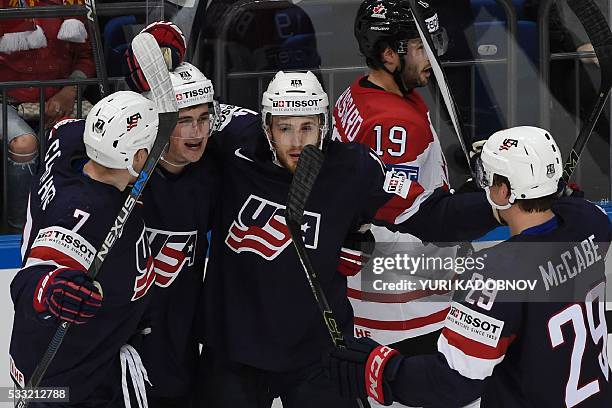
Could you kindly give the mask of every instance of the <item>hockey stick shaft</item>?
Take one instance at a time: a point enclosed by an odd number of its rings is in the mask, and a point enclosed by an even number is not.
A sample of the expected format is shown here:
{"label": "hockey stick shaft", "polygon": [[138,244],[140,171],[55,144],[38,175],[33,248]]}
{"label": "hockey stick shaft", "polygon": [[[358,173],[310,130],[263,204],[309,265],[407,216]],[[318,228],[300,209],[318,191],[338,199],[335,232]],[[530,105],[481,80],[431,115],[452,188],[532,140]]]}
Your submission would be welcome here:
{"label": "hockey stick shaft", "polygon": [[593,0],[567,0],[569,6],[582,24],[593,47],[598,60],[601,72],[601,81],[598,95],[594,105],[588,117],[583,124],[572,148],[564,165],[563,174],[563,180],[568,183],[577,165],[580,157],[590,137],[608,98],[612,84],[612,34],[610,27],[603,14]]}
{"label": "hockey stick shaft", "polygon": [[[324,153],[314,145],[306,145],[301,153],[288,195],[286,213],[286,222],[301,264],[304,270],[312,292],[318,307],[321,312],[326,326],[335,347],[340,348],[345,348],[344,339],[319,280],[317,273],[307,252],[302,237],[301,225],[306,204],[323,163]],[[357,405],[361,408],[370,406],[367,400],[357,399]]]}
{"label": "hockey stick shaft", "polygon": [[100,79],[99,86],[100,92],[102,97],[106,96],[109,92],[109,85],[105,62],[99,23],[96,9],[95,0],[85,0],[85,6],[87,10],[87,17],[89,30],[94,39],[91,42],[92,47],[96,47],[93,53],[94,61],[98,78]]}
{"label": "hockey stick shaft", "polygon": [[[88,275],[94,280],[100,270],[104,261],[115,243],[119,239],[130,214],[148,181],[166,145],[178,119],[178,109],[169,74],[159,47],[153,36],[147,33],[140,33],[132,42],[134,53],[153,92],[158,107],[159,123],[157,137],[145,163],[124,204],[112,227],[105,238],[88,271]],[[71,324],[65,321],[59,326],[42,358],[28,381],[27,387],[37,387],[40,383],[54,358]],[[27,407],[27,401],[22,399],[15,406],[19,408]]]}
{"label": "hockey stick shaft", "polygon": [[473,177],[475,174],[470,158],[470,152],[472,149],[470,140],[466,139],[467,136],[463,122],[459,114],[458,108],[450,88],[446,77],[437,54],[434,50],[433,44],[429,35],[429,31],[425,29],[426,26],[422,18],[417,11],[415,0],[410,0],[411,9],[419,34],[424,46],[430,63],[447,111],[451,120],[453,127]]}

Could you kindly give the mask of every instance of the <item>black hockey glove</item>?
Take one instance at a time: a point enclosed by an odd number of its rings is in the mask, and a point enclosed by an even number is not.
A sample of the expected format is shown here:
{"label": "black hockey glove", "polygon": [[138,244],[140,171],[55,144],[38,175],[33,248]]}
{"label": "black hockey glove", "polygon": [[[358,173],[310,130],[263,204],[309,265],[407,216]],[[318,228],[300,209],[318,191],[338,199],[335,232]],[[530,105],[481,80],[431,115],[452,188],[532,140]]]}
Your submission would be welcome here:
{"label": "black hockey glove", "polygon": [[102,305],[102,291],[98,283],[91,280],[83,270],[59,269],[42,277],[36,288],[33,303],[34,310],[39,313],[40,317],[45,320],[52,317],[60,321],[66,321],[77,324],[83,324],[96,315]]}
{"label": "black hockey glove", "polygon": [[398,351],[379,344],[369,338],[346,338],[346,348],[334,350],[330,355],[329,364],[332,382],[336,384],[342,396],[346,398],[364,398],[369,396],[385,406],[393,403],[393,397],[390,383],[394,378],[403,358]]}
{"label": "black hockey glove", "polygon": [[375,247],[375,239],[371,231],[369,229],[364,232],[359,231],[348,234],[339,253],[339,263],[337,269],[339,273],[345,276],[353,276],[360,272],[370,259]]}

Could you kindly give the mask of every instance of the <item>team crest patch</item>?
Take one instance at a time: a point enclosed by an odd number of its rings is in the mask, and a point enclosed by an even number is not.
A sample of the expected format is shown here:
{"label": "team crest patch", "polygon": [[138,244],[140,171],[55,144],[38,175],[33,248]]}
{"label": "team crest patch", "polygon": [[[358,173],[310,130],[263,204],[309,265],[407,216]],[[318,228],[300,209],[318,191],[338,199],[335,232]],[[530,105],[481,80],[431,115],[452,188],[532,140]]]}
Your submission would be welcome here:
{"label": "team crest patch", "polygon": [[155,280],[155,284],[160,287],[169,287],[174,281],[185,267],[193,266],[196,259],[197,237],[198,230],[177,232],[146,228],[147,233],[152,255],[154,258],[154,264],[156,276]]}
{"label": "team crest patch", "polygon": [[[243,205],[236,219],[230,227],[225,241],[226,245],[236,253],[247,252],[252,252],[268,260],[273,260],[284,251],[291,242],[291,237],[285,221],[285,206],[259,197],[255,195],[250,195]],[[301,227],[303,239],[306,247],[312,249],[317,249],[321,214],[305,211]]]}
{"label": "team crest patch", "polygon": [[508,138],[503,141],[499,148],[500,151],[504,150],[508,150],[513,147],[518,147],[518,140]]}
{"label": "team crest patch", "polygon": [[395,194],[405,199],[406,199],[410,188],[411,182],[408,178],[404,172],[392,171],[388,171],[386,174],[385,181],[383,187],[384,191],[390,193]]}
{"label": "team crest patch", "polygon": [[386,13],[387,11],[385,7],[382,3],[380,3],[373,8],[372,11],[371,17],[379,18],[384,19],[386,18]]}

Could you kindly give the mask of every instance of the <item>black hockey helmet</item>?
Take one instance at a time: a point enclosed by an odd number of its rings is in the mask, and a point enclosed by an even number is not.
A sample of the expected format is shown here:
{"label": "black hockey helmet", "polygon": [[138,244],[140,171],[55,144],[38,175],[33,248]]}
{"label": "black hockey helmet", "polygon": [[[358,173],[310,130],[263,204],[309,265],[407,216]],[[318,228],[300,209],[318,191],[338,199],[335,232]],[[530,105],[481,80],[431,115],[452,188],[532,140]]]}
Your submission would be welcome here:
{"label": "black hockey helmet", "polygon": [[[417,27],[411,12],[409,0],[364,0],[361,4],[357,13],[354,26],[354,33],[359,45],[360,51],[366,58],[369,66],[381,67],[380,54],[387,45],[397,53],[402,55],[406,53],[406,41],[415,38],[419,38]],[[437,13],[429,3],[423,0],[416,1],[417,11],[422,17],[433,40],[434,46],[440,56],[445,52],[448,42],[444,29],[440,26]]]}

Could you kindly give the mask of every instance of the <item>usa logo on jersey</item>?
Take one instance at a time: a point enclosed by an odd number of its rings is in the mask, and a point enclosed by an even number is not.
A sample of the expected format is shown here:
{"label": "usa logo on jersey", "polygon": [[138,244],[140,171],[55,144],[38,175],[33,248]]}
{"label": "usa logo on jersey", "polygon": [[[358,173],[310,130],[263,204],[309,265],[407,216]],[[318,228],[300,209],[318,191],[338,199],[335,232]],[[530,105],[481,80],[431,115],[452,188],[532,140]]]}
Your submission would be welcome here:
{"label": "usa logo on jersey", "polygon": [[150,247],[146,239],[145,229],[143,228],[142,232],[136,244],[136,259],[138,275],[134,284],[134,293],[131,300],[135,301],[143,297],[148,291],[154,282],[156,276],[152,257]]}
{"label": "usa logo on jersey", "polygon": [[[250,195],[239,212],[238,219],[233,222],[229,229],[225,242],[234,252],[239,253],[244,251],[254,253],[268,260],[274,260],[291,242],[291,237],[285,221],[285,206],[259,197],[255,195]],[[320,220],[320,214],[306,211],[303,218],[301,227],[305,246],[311,249],[317,249]]]}
{"label": "usa logo on jersey", "polygon": [[147,232],[152,254],[154,254],[154,264],[156,275],[155,284],[160,287],[169,287],[185,266],[193,266],[195,261],[195,252],[197,245],[197,231],[177,232],[147,228]]}

